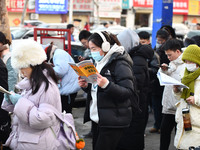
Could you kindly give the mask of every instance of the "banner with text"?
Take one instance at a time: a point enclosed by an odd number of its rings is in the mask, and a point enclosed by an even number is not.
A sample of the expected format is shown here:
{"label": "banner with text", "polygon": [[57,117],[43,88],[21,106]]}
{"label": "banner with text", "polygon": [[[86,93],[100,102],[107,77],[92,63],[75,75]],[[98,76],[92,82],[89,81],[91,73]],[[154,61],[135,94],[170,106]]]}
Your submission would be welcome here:
{"label": "banner with text", "polygon": [[[173,0],[173,14],[188,14],[189,2],[189,0]],[[133,7],[139,7],[152,8],[153,6],[153,0],[133,0]],[[168,0],[163,0],[163,2],[166,2],[170,0]]]}
{"label": "banner with text", "polygon": [[94,7],[93,2],[92,0],[73,0],[73,11],[77,11],[78,13],[78,11],[85,12],[92,12],[94,8],[93,5]]}
{"label": "banner with text", "polygon": [[122,4],[122,0],[100,0],[98,1],[99,7],[99,17],[117,18],[120,18],[121,16],[122,6],[121,8]]}
{"label": "banner with text", "polygon": [[68,0],[36,0],[36,13],[41,14],[66,14],[68,10]]}
{"label": "banner with text", "polygon": [[[7,11],[10,12],[23,12],[23,11],[25,0],[6,0]],[[25,11],[35,13],[35,0],[30,0],[28,1],[27,10]]]}

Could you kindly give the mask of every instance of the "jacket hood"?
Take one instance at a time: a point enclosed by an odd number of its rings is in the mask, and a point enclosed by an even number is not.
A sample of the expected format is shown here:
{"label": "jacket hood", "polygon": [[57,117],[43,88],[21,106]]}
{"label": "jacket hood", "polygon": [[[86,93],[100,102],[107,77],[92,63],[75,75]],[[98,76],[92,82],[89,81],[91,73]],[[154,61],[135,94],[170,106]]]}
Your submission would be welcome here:
{"label": "jacket hood", "polygon": [[131,57],[136,56],[141,56],[147,59],[152,59],[154,54],[154,52],[150,45],[139,45],[131,49],[129,53]]}
{"label": "jacket hood", "polygon": [[125,29],[124,31],[119,33],[117,36],[118,39],[121,44],[125,49],[128,53],[131,49],[132,48],[139,45],[139,38],[138,34],[134,31],[130,29]]}
{"label": "jacket hood", "polygon": [[132,59],[129,54],[128,54],[125,50],[123,54],[122,54],[118,52],[113,53],[109,60],[107,64],[109,64],[116,60],[123,60],[127,62],[129,62],[127,63],[131,66],[133,66],[133,62]]}

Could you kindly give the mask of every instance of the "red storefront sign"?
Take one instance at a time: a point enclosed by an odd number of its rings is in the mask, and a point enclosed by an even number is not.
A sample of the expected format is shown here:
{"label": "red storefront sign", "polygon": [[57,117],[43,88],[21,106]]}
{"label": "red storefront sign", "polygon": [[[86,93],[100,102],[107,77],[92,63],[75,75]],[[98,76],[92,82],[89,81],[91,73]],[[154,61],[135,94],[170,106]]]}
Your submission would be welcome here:
{"label": "red storefront sign", "polygon": [[[7,10],[9,12],[23,12],[23,8],[24,6],[25,0],[6,0]],[[35,3],[34,5],[30,3],[30,0],[27,7],[27,12],[35,12]]]}
{"label": "red storefront sign", "polygon": [[[188,1],[190,0],[173,0],[173,14],[188,14]],[[153,6],[153,1],[155,0],[133,0],[133,7],[137,7],[152,8]]]}
{"label": "red storefront sign", "polygon": [[73,0],[73,11],[80,11],[89,12],[93,11],[93,1],[91,0]]}
{"label": "red storefront sign", "polygon": [[173,3],[173,14],[188,14],[188,0],[174,0]]}
{"label": "red storefront sign", "polygon": [[153,6],[153,0],[133,0],[133,7],[148,7],[152,8]]}

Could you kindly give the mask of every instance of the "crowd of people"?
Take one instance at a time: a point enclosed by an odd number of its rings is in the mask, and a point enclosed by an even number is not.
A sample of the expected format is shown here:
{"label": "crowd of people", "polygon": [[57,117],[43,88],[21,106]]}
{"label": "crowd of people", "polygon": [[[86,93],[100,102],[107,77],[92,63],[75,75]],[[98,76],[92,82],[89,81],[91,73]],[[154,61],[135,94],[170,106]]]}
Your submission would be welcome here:
{"label": "crowd of people", "polygon": [[[171,140],[171,131],[175,130],[174,146],[179,150],[187,150],[191,147],[196,147],[200,146],[200,127],[199,123],[200,101],[199,95],[200,87],[199,81],[200,77],[200,48],[199,37],[195,37],[181,41],[177,38],[174,30],[171,26],[165,25],[158,30],[156,36],[156,47],[152,48],[149,32],[144,31],[137,33],[130,29],[126,29],[117,35],[103,31],[91,33],[86,29],[81,31],[79,35],[79,40],[86,49],[84,55],[77,57],[80,62],[89,59],[95,66],[98,72],[96,82],[91,83],[77,75],[68,63],[74,63],[74,59],[64,50],[56,47],[53,42],[45,46],[31,40],[24,42],[20,42],[11,48],[10,46],[11,42],[7,40],[4,34],[0,31],[0,85],[11,93],[0,93],[1,108],[0,111],[0,140],[3,145],[3,149],[7,150],[11,149],[16,150],[38,149],[43,150],[59,150],[59,143],[56,138],[59,132],[60,128],[59,120],[53,112],[41,106],[44,103],[51,105],[60,112],[74,113],[72,111],[77,93],[81,88],[87,94],[86,107],[84,117],[84,123],[91,120],[91,132],[84,136],[92,137],[92,150],[145,150],[145,141],[144,136],[149,114],[149,108],[152,108],[155,122],[149,133],[160,133],[160,150],[168,150]],[[157,72],[170,76],[186,86],[174,85],[169,85],[161,86],[157,77]],[[70,23],[66,28],[70,30],[71,35],[65,34],[66,39],[70,37],[73,42],[73,34],[74,26]],[[189,114],[189,119],[185,114],[185,108]]]}

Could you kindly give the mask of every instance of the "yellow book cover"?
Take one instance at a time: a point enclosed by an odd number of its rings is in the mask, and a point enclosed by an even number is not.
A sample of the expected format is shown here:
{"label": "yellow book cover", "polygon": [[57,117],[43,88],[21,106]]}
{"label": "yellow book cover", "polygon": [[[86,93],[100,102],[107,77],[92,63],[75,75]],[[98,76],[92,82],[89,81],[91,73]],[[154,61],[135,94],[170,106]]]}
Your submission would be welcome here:
{"label": "yellow book cover", "polygon": [[77,74],[79,76],[81,76],[81,78],[86,79],[87,82],[92,83],[96,82],[97,78],[96,72],[97,74],[98,72],[96,68],[92,62],[91,60],[85,60],[83,61],[82,61],[78,63],[69,63],[69,64]]}

